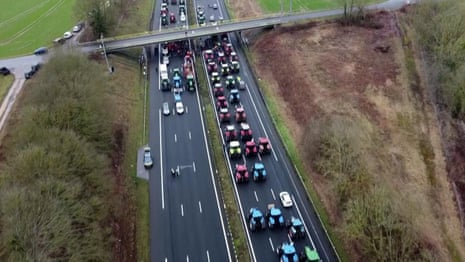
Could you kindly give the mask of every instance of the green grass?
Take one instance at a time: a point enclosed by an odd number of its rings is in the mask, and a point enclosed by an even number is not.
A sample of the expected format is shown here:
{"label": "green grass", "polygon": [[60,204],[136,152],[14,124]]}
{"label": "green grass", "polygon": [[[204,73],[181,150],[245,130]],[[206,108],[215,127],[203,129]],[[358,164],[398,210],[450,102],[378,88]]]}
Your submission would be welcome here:
{"label": "green grass", "polygon": [[26,1],[10,0],[2,0],[2,12],[0,12],[0,57],[8,57],[27,54],[31,54],[36,48],[43,46],[50,46],[55,38],[62,36],[64,32],[70,30],[76,22],[73,17],[73,8],[76,0],[30,0]]}
{"label": "green grass", "polygon": [[[208,85],[205,72],[202,67],[202,63],[198,62],[195,64],[196,68],[198,83],[200,87],[198,91],[201,97],[202,103],[204,105],[207,128],[209,133],[209,145],[212,150],[213,157],[215,165],[218,171],[217,178],[220,183],[221,193],[226,210],[228,220],[238,261],[250,261],[250,257],[247,242],[243,225],[241,220],[239,208],[235,198],[234,190],[232,185],[233,181],[231,179],[224,156],[218,127],[215,118],[215,111],[212,106],[208,90]],[[199,56],[196,61],[202,61]]]}
{"label": "green grass", "polygon": [[5,76],[0,76],[0,102],[2,102],[8,91],[14,80],[14,78],[12,74]]}
{"label": "green grass", "polygon": [[[296,12],[297,11],[321,10],[327,9],[331,9],[340,7],[342,5],[336,0],[292,0],[292,11]],[[281,1],[277,0],[257,0],[265,12],[276,13],[281,11]],[[290,0],[282,0],[283,10],[285,12],[289,12],[290,8]]]}
{"label": "green grass", "polygon": [[[330,222],[329,217],[324,206],[313,187],[312,182],[308,177],[306,174],[306,170],[303,164],[303,160],[301,159],[293,139],[283,118],[280,113],[279,104],[276,99],[271,93],[271,91],[267,85],[266,81],[259,81],[258,83],[259,87],[265,98],[265,103],[274,125],[283,143],[288,156],[295,167],[301,180],[303,183],[307,194],[311,200],[322,222],[327,230],[328,234],[332,241],[339,256],[342,261],[350,261],[345,251],[342,241],[337,236]],[[252,54],[248,50],[244,50],[249,61],[255,61]],[[256,74],[252,65],[252,70],[255,76]]]}

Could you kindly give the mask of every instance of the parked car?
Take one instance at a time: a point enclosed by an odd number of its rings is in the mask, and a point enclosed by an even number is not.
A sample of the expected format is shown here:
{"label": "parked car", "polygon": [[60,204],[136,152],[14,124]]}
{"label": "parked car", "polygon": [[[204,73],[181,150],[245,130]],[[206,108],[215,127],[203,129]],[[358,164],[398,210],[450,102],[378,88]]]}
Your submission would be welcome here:
{"label": "parked car", "polygon": [[152,158],[151,151],[150,147],[145,147],[144,150],[144,167],[147,168],[151,168],[153,166],[153,162]]}
{"label": "parked car", "polygon": [[72,31],[75,33],[80,32],[84,26],[84,22],[80,22],[74,26]]}
{"label": "parked car", "polygon": [[73,37],[73,33],[68,31],[64,33],[63,36],[64,39],[69,39]]}
{"label": "parked car", "polygon": [[0,74],[1,74],[5,76],[10,74],[11,73],[10,70],[6,67],[1,67],[0,70]]}
{"label": "parked car", "polygon": [[48,49],[45,47],[39,47],[41,48],[37,48],[34,52],[34,55],[40,55],[44,54],[48,52]]}

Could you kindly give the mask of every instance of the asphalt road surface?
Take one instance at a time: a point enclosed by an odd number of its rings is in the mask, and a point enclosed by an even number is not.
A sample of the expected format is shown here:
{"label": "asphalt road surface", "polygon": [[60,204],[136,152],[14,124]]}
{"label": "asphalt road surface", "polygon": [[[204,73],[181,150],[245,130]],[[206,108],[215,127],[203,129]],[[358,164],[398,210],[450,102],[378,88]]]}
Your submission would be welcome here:
{"label": "asphalt road surface", "polygon": [[[252,129],[254,138],[257,142],[259,137],[269,137],[273,148],[273,154],[248,158],[244,157],[238,160],[229,160],[231,175],[236,164],[246,164],[249,170],[255,162],[263,162],[268,173],[266,181],[258,183],[251,181],[243,184],[234,184],[231,176],[231,181],[235,186],[235,190],[241,206],[243,223],[248,225],[248,213],[250,208],[257,207],[265,214],[268,204],[273,204],[277,207],[281,207],[279,196],[280,191],[286,191],[290,193],[294,201],[294,207],[286,209],[280,208],[286,220],[293,216],[303,220],[307,234],[305,238],[294,242],[297,252],[301,252],[304,246],[309,246],[316,249],[323,261],[339,261],[338,257],[321,223],[314,210],[312,203],[307,198],[304,190],[286,154],[266,109],[264,103],[255,83],[238,39],[235,34],[229,34],[229,38],[238,54],[240,63],[240,71],[239,76],[247,83],[248,88],[240,93],[240,100],[247,114],[247,121]],[[247,231],[247,237],[252,250],[252,260],[257,261],[277,261],[276,249],[281,243],[290,241],[286,228],[267,230],[256,232]],[[209,16],[228,18],[224,3],[214,0],[195,0],[196,6],[202,6],[206,10],[207,24]],[[230,104],[229,108],[232,118],[234,118],[234,111]],[[216,10],[211,7],[215,2],[220,8]],[[222,130],[227,125],[218,123]],[[239,131],[239,126],[236,122],[236,128]],[[228,147],[224,142],[225,151]],[[232,119],[230,123],[235,123]]]}
{"label": "asphalt road surface", "polygon": [[[182,97],[185,113],[181,115],[176,114],[174,107],[174,97],[172,92],[159,90],[159,65],[161,48],[156,52],[149,60],[150,99],[149,120],[149,141],[154,157],[154,165],[150,172],[149,184],[150,188],[150,239],[151,261],[232,261],[233,252],[227,237],[227,224],[214,180],[213,173],[200,106],[199,99],[197,92],[183,92]],[[158,5],[155,11],[154,27],[159,29],[182,26],[179,21],[178,5],[169,5],[169,12],[176,14],[177,22],[160,28],[160,6]],[[183,57],[171,53],[169,68],[171,80],[173,68],[182,67]],[[162,102],[168,102],[172,113],[168,116],[164,116],[161,111]],[[173,177],[170,172],[171,168],[179,170],[179,176]]]}

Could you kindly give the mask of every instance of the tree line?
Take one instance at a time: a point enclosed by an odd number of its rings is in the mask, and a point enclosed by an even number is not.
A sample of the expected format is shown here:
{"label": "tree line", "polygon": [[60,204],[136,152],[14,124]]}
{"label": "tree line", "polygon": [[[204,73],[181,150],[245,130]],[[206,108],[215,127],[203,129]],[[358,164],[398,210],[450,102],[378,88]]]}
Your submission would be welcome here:
{"label": "tree line", "polygon": [[101,67],[82,56],[72,54],[53,57],[32,82],[27,84],[26,93],[21,99],[22,105],[13,116],[3,143],[2,153],[4,157],[0,171],[0,261],[110,261],[112,257],[111,248],[111,229],[108,221],[112,211],[111,196],[110,156],[113,148],[112,126],[114,118],[111,101],[107,97],[108,87],[105,74]]}

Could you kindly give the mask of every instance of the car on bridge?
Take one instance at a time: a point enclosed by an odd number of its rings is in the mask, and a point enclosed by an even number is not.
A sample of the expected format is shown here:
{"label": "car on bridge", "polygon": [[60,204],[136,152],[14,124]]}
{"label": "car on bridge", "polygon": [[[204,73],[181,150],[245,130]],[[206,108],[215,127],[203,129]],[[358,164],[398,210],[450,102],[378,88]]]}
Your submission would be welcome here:
{"label": "car on bridge", "polygon": [[249,228],[251,231],[255,231],[263,229],[266,229],[266,223],[263,214],[258,208],[254,207],[249,210],[248,223],[249,221]]}

